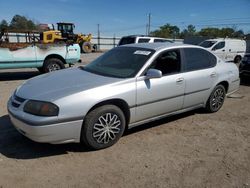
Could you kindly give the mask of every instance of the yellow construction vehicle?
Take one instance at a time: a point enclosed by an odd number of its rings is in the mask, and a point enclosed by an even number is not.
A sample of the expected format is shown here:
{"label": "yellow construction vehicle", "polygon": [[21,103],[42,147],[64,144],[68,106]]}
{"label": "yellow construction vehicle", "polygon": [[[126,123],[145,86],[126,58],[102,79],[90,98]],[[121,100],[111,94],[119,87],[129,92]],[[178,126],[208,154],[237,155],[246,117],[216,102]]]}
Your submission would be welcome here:
{"label": "yellow construction vehicle", "polygon": [[86,35],[82,34],[74,34],[74,30],[75,26],[73,23],[69,23],[59,22],[61,23],[57,23],[57,30],[54,30],[54,26],[52,30],[50,30],[42,32],[41,37],[40,37],[44,44],[45,43],[51,43],[63,41],[69,43],[77,43],[80,45],[81,51],[85,53],[89,53],[95,50],[92,46],[91,42],[92,36],[91,34]]}

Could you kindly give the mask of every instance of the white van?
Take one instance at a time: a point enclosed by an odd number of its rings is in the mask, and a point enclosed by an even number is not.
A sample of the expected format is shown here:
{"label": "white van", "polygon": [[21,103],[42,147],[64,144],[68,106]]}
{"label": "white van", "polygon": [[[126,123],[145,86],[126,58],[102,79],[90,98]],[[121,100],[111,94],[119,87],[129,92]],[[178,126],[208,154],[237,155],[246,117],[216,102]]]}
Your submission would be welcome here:
{"label": "white van", "polygon": [[153,37],[141,35],[128,35],[130,36],[125,36],[121,38],[118,44],[118,46],[129,44],[138,43],[148,43],[161,42],[165,42],[172,43],[175,41],[168,39],[156,37]]}
{"label": "white van", "polygon": [[220,38],[216,39],[209,39],[202,42],[199,45],[205,48],[213,53],[225,61],[234,61],[235,63],[239,63],[244,56],[246,52],[246,41],[244,40],[237,39],[223,38]]}

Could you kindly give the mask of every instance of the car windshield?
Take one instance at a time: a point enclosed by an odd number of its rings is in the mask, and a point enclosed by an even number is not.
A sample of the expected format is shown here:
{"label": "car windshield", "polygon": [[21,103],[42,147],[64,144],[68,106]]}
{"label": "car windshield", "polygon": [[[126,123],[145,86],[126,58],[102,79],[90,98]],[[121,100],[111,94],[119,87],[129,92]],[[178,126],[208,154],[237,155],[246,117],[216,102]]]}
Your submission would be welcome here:
{"label": "car windshield", "polygon": [[110,77],[125,78],[130,78],[135,76],[142,67],[153,54],[155,51],[153,50],[141,48],[131,47],[117,47],[107,52],[89,64],[84,67],[84,71],[85,70],[89,72],[101,75]]}
{"label": "car windshield", "polygon": [[217,41],[204,41],[200,43],[199,46],[201,46],[205,48],[209,48],[213,46]]}

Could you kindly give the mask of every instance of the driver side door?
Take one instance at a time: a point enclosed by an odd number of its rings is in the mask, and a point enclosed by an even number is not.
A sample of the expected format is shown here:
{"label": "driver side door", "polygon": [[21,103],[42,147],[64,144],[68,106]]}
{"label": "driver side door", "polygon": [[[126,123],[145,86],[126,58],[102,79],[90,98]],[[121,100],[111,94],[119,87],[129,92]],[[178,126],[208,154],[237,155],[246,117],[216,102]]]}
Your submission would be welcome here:
{"label": "driver side door", "polygon": [[143,75],[137,79],[137,93],[136,97],[137,101],[136,106],[136,121],[140,121],[148,119],[157,116],[176,111],[181,109],[183,105],[185,84],[185,81],[182,76],[181,69],[181,54],[179,49],[175,49],[173,50],[168,50],[161,53],[155,60],[148,69],[156,69],[162,71],[162,77],[156,78],[148,79]]}

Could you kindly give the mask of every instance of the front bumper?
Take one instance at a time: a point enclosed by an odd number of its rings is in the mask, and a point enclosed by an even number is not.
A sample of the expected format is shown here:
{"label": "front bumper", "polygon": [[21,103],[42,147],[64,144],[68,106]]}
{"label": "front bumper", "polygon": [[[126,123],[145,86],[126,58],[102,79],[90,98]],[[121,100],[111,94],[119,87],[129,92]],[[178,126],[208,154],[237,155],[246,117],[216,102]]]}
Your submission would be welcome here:
{"label": "front bumper", "polygon": [[8,102],[8,110],[11,121],[15,128],[22,134],[32,140],[37,142],[46,143],[56,144],[69,143],[75,142],[78,143],[80,142],[81,128],[82,128],[83,120],[79,120],[60,122],[54,123],[52,122],[48,124],[42,125],[33,125],[29,123],[26,119],[23,119],[15,115],[15,113],[17,110],[16,108],[12,106],[10,102]]}

